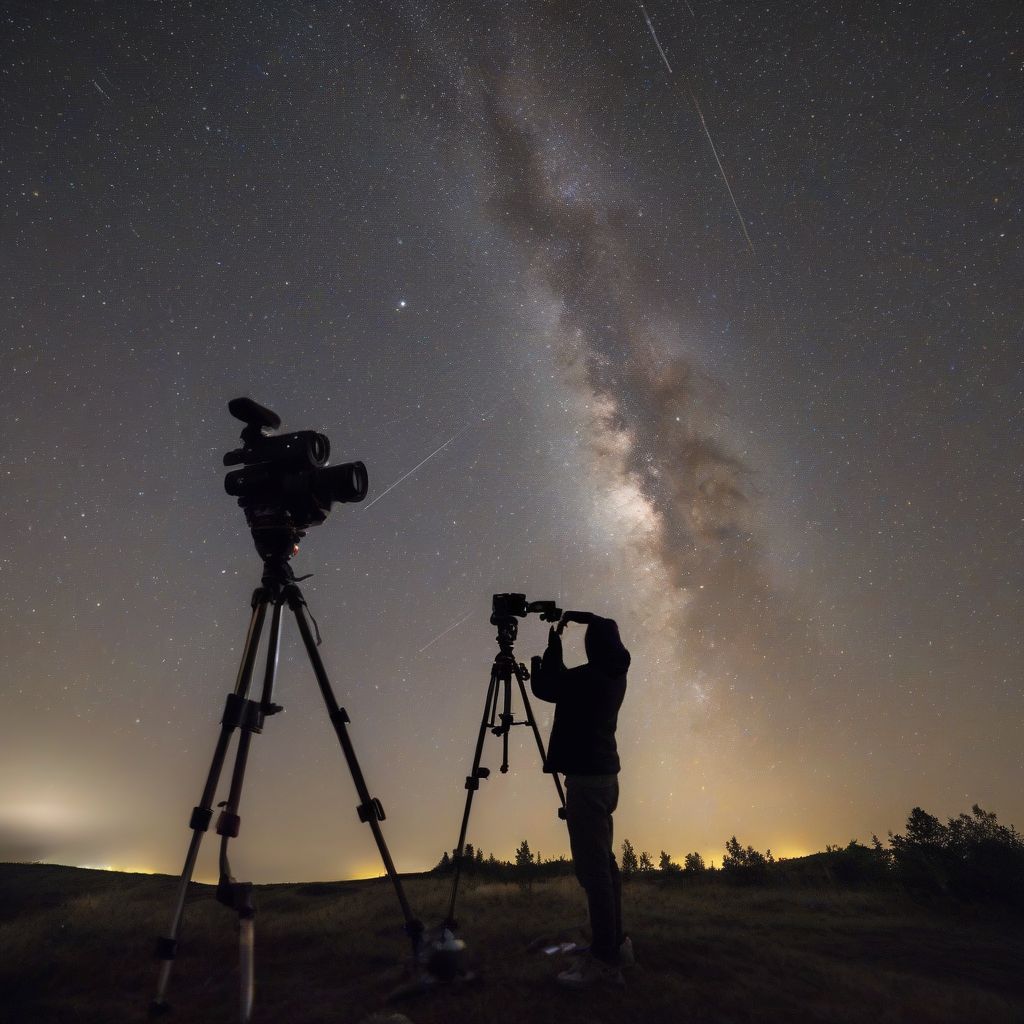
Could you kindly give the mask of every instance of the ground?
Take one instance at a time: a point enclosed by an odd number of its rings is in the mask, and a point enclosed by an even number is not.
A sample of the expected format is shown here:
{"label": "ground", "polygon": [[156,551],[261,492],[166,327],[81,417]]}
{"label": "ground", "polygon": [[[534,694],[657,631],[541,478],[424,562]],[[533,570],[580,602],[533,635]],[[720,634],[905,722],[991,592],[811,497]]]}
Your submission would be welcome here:
{"label": "ground", "polygon": [[[373,1012],[403,1013],[415,1024],[654,1024],[774,1022],[864,1024],[1020,1024],[1024,1017],[1024,919],[998,910],[924,906],[895,891],[823,888],[733,888],[726,885],[638,880],[627,885],[623,903],[638,962],[624,991],[566,992],[552,982],[566,961],[529,948],[536,938],[578,937],[586,911],[574,880],[566,878],[536,883],[529,892],[514,884],[467,880],[460,902],[461,929],[480,977],[389,1003],[388,997],[406,978],[402,962],[407,952],[396,901],[386,881],[265,886],[257,888],[256,1024],[355,1024]],[[48,866],[0,864],[0,1020],[5,1024],[110,1024],[145,1020],[156,977],[154,938],[166,929],[176,879]],[[196,886],[187,907],[171,986],[169,1021],[209,1024],[238,1020],[236,917],[213,900],[212,888]],[[442,918],[447,888],[444,879],[412,878],[407,881],[411,902],[429,925]]]}

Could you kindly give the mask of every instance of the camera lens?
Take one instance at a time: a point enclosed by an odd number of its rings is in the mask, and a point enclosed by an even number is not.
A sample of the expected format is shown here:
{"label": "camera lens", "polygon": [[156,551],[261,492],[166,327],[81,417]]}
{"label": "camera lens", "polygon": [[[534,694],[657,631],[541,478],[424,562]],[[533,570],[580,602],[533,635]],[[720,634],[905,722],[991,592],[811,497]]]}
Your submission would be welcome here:
{"label": "camera lens", "polygon": [[252,466],[230,472],[225,477],[225,489],[228,494],[237,497],[246,497],[255,498],[272,492],[274,488],[274,481],[271,475],[264,466]]}
{"label": "camera lens", "polygon": [[315,466],[323,466],[329,457],[330,452],[329,439],[323,434],[315,432],[304,432],[308,447],[310,463]]}
{"label": "camera lens", "polygon": [[353,462],[314,471],[313,478],[313,489],[319,501],[328,508],[333,501],[344,502],[359,502],[365,498],[368,488],[368,476],[365,466],[362,462]]}

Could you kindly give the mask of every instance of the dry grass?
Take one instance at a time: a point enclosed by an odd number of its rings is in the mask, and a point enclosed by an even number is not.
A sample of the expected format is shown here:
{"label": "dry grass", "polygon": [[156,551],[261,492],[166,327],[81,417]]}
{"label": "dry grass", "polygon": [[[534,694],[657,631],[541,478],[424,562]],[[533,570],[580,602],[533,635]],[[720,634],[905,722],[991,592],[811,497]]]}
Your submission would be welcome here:
{"label": "dry grass", "polygon": [[[467,881],[459,916],[481,977],[475,983],[436,990],[394,1006],[417,1024],[578,1024],[798,1022],[896,1024],[1019,1024],[1024,1018],[1024,922],[1005,914],[921,909],[895,893],[780,889],[740,890],[714,885],[632,883],[625,892],[625,913],[639,959],[625,991],[565,993],[551,981],[560,963],[525,948],[540,935],[577,937],[586,911],[575,881],[565,879],[536,884],[529,895],[513,885]],[[0,867],[0,1017],[3,1024],[108,1024],[144,1020],[155,982],[154,937],[166,928],[175,880],[35,865],[4,865]],[[403,981],[404,938],[392,893],[385,882],[260,887],[257,898],[257,1020],[282,1024],[348,1024],[385,1007],[388,995]],[[175,1010],[168,1019],[203,1024],[237,1020],[235,916],[214,901],[210,888],[198,887],[188,906],[170,995]],[[447,887],[441,879],[409,879],[410,899],[429,925],[442,917]]]}

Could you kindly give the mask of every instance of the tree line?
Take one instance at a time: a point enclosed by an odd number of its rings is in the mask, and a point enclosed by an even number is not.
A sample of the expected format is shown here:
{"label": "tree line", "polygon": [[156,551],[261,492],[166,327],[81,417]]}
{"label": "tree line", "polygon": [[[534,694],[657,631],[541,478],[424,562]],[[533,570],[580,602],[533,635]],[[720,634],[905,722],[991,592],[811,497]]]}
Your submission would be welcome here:
{"label": "tree line", "polygon": [[[910,812],[903,833],[888,833],[887,844],[874,835],[869,845],[851,839],[846,845],[827,845],[825,851],[800,858],[774,858],[770,849],[763,852],[741,844],[735,834],[726,841],[720,868],[706,863],[699,852],[686,853],[680,864],[666,851],[660,850],[657,865],[649,851],[637,851],[628,839],[623,840],[618,859],[623,880],[718,880],[737,885],[798,884],[809,885],[827,883],[845,886],[898,885],[915,895],[971,901],[1000,902],[1024,908],[1024,837],[1012,826],[1000,825],[996,814],[977,806],[944,822],[917,806]],[[467,843],[462,856],[462,873],[530,885],[535,881],[574,873],[571,860],[564,856],[545,859],[523,839],[511,861],[502,860]],[[433,870],[437,874],[451,873],[455,862],[447,850]]]}

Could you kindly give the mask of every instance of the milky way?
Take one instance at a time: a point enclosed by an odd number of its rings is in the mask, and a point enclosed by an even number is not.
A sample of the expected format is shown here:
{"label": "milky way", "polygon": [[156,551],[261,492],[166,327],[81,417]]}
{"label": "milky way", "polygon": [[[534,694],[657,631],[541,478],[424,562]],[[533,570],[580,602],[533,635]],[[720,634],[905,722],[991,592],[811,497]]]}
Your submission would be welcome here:
{"label": "milky way", "polygon": [[[0,856],[178,872],[260,570],[240,512],[223,492],[221,455],[238,441],[226,402],[243,393],[277,410],[287,428],[325,430],[339,461],[366,461],[371,494],[310,532],[294,565],[325,637],[322,649],[401,869],[429,867],[454,840],[494,645],[489,596],[510,589],[615,616],[634,658],[620,724],[623,796],[615,828],[639,849],[718,858],[728,836],[787,855],[898,828],[915,803],[942,817],[979,804],[1020,825],[1022,494],[1020,21],[986,5],[911,4],[898,12],[645,4],[659,47],[635,4],[300,4],[184,9],[33,4],[12,14],[3,99],[3,454],[0,516],[8,542],[0,561]],[[258,881],[377,873],[375,853],[296,636],[285,633],[278,715],[255,741],[233,867]],[[568,848],[527,734],[513,742],[511,774],[491,776],[473,812],[472,842],[507,857],[524,837],[549,856]],[[545,642],[541,623],[523,623],[518,650],[524,661]],[[567,660],[582,659],[581,638],[569,627]]]}

